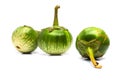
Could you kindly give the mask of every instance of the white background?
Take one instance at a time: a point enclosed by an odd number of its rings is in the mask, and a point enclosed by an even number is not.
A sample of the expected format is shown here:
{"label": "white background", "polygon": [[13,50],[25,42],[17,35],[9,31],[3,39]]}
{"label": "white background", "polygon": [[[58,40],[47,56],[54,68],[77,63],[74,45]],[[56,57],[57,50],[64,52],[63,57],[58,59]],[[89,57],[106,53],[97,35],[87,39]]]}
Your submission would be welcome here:
{"label": "white background", "polygon": [[[119,0],[0,0],[0,80],[110,80],[108,79],[115,80],[119,80],[120,59],[119,57],[120,55],[120,28],[119,30],[120,24],[120,4]],[[30,55],[23,55],[16,50],[13,45],[11,39],[12,32],[18,27],[24,25],[28,25],[33,27],[34,29],[39,30],[46,27],[51,26],[52,26],[53,23],[54,7],[56,5],[58,4],[62,7],[59,10],[59,24],[69,29],[69,30],[73,36],[73,42],[70,49],[64,54],[61,56],[50,56],[45,53],[38,48]],[[102,28],[108,35],[110,39],[110,46],[105,55],[98,61],[103,67],[102,69],[95,69],[90,61],[83,60],[78,52],[75,47],[75,43],[76,37],[83,28],[94,26]]]}

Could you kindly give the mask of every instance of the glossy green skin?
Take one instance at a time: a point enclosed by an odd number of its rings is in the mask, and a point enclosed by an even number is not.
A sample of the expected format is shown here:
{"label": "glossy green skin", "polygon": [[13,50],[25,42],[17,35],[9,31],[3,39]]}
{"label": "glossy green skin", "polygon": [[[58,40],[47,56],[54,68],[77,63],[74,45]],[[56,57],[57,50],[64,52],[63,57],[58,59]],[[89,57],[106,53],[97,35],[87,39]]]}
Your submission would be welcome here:
{"label": "glossy green skin", "polygon": [[36,31],[32,28],[28,26],[21,26],[19,27],[13,32],[12,37],[12,41],[14,45],[17,50],[23,53],[29,53],[33,51],[37,48],[37,44],[38,32]]}
{"label": "glossy green skin", "polygon": [[98,58],[103,56],[108,48],[110,44],[109,38],[108,37],[104,31],[102,29],[94,27],[89,27],[87,28],[86,28],[82,31],[81,31],[77,37],[76,42],[76,47],[79,52],[82,56],[82,57],[89,58],[88,54],[87,53],[87,48],[90,47],[93,49],[95,59],[96,58]]}
{"label": "glossy green skin", "polygon": [[68,30],[62,27],[55,28],[51,27],[47,28],[46,28],[41,31],[39,35],[38,42],[38,46],[45,52],[52,55],[59,55],[67,51],[68,49],[71,45],[72,41],[72,37]]}

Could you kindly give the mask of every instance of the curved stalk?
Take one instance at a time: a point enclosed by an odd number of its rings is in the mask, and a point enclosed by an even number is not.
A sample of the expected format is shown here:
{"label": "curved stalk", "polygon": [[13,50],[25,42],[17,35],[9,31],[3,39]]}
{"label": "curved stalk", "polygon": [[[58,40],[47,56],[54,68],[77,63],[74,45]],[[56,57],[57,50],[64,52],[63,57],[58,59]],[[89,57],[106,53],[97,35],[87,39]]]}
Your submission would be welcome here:
{"label": "curved stalk", "polygon": [[56,5],[54,11],[55,9],[54,14],[54,18],[53,27],[55,28],[59,25],[58,18],[58,9],[61,7],[58,5]]}
{"label": "curved stalk", "polygon": [[102,66],[98,64],[100,63],[96,62],[95,57],[94,59],[93,49],[89,47],[87,49],[88,53],[87,53],[94,66],[96,68],[100,68],[98,69],[102,68]]}

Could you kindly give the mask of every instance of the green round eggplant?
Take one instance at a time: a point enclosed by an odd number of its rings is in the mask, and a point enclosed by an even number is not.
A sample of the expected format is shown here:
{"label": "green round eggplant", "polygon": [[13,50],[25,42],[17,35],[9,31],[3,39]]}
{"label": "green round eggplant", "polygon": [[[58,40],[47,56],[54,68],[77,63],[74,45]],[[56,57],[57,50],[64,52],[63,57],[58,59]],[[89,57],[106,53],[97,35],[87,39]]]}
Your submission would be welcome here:
{"label": "green round eggplant", "polygon": [[57,4],[55,7],[55,12],[53,26],[42,29],[39,35],[38,40],[38,45],[40,48],[41,49],[45,52],[51,55],[58,55],[62,54],[68,50],[71,45],[72,41],[72,36],[70,32],[68,31],[69,30],[61,26],[59,26],[58,22],[58,18],[57,14],[58,12],[58,8],[60,8],[59,4],[58,6]]}
{"label": "green round eggplant", "polygon": [[105,31],[101,29],[96,27],[89,27],[87,28],[86,28],[80,32],[78,36],[77,35],[76,43],[76,47],[82,57],[91,59],[91,60],[96,68],[101,68],[99,64],[98,66],[98,64],[95,60],[95,59],[103,56],[107,50],[110,44],[110,42],[109,38],[105,32],[103,32]]}
{"label": "green round eggplant", "polygon": [[19,26],[21,27],[16,28],[16,30],[14,30],[13,34],[12,32],[12,41],[15,47],[19,52],[24,53],[30,53],[36,49],[37,47],[38,32],[33,29],[32,27],[25,25],[23,26]]}

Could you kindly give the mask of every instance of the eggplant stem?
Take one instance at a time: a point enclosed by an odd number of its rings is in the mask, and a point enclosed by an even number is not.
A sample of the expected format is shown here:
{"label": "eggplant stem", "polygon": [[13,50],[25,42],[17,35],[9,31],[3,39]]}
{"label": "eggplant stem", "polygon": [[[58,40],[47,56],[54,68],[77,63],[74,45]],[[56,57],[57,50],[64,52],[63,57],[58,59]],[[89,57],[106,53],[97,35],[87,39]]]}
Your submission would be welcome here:
{"label": "eggplant stem", "polygon": [[102,66],[98,64],[100,63],[96,62],[95,57],[94,59],[93,49],[89,47],[87,49],[88,53],[87,53],[94,66],[96,68],[100,68],[98,69],[102,68]]}
{"label": "eggplant stem", "polygon": [[61,7],[58,5],[56,5],[54,9],[54,19],[53,26],[54,28],[58,26],[59,25],[58,18],[58,9]]}

